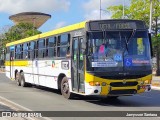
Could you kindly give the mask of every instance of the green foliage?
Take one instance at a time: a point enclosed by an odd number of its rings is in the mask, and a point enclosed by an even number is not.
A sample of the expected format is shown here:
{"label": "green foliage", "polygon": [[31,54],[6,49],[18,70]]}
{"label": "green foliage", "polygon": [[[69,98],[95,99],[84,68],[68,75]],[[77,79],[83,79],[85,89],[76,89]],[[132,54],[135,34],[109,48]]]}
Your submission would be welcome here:
{"label": "green foliage", "polygon": [[[142,20],[145,21],[148,26],[149,26],[149,22],[150,10],[150,0],[131,0],[131,4],[128,8],[126,5],[124,10],[125,14],[125,18],[132,19]],[[111,18],[117,19],[122,18],[123,12],[123,6],[121,5],[117,6],[111,6],[106,9],[112,13],[112,17]],[[160,15],[160,1],[158,0],[152,0],[153,6],[153,24],[156,19],[159,19]]]}
{"label": "green foliage", "polygon": [[[150,0],[131,0],[131,5],[129,7],[125,6],[125,18],[129,19],[144,20],[147,25],[148,26],[149,26],[150,16]],[[154,35],[152,36],[152,40],[154,48],[156,47],[154,46],[159,46],[160,44],[160,37],[157,36],[160,36],[160,34],[158,34],[158,30],[160,30],[160,22],[158,25],[158,21],[160,21],[160,0],[152,0],[152,7],[153,5],[152,10],[153,10],[152,15],[152,30],[154,31]],[[112,18],[114,19],[118,19],[122,18],[123,14],[123,6],[121,5],[117,6],[111,6],[106,9],[112,13]]]}
{"label": "green foliage", "polygon": [[36,29],[34,29],[33,25],[28,23],[18,23],[20,24],[11,27],[8,32],[5,33],[5,41],[6,43],[21,39],[32,36],[38,34],[42,33]]}
{"label": "green foliage", "polygon": [[5,45],[10,42],[11,42],[22,39],[28,37],[38,34],[42,33],[36,29],[35,29],[33,25],[29,23],[20,23],[16,25],[11,27],[8,31],[2,34],[1,32],[0,39],[0,57],[3,53],[4,54]]}
{"label": "green foliage", "polygon": [[[123,7],[124,6],[121,5],[117,6],[111,6],[106,9],[112,13],[112,18],[115,19],[121,19],[123,16]],[[124,7],[124,12],[126,13],[124,13],[126,16],[124,17],[127,17],[128,11],[129,10],[127,6]]]}

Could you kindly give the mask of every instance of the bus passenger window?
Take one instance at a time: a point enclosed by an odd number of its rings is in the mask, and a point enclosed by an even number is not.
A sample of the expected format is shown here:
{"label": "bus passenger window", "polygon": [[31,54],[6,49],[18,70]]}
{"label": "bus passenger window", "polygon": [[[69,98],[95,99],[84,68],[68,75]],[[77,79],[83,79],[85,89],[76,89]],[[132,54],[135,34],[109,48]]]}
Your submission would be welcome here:
{"label": "bus passenger window", "polygon": [[44,58],[44,51],[45,47],[44,43],[44,39],[40,39],[42,40],[39,40],[38,45],[38,58]]}
{"label": "bus passenger window", "polygon": [[20,59],[21,55],[21,47],[22,46],[18,45],[16,47],[16,59]]}
{"label": "bus passenger window", "polygon": [[34,59],[35,57],[35,49],[34,51],[35,47],[35,42],[30,42],[29,49],[30,59]]}
{"label": "bus passenger window", "polygon": [[69,50],[69,46],[70,46],[69,42],[70,38],[69,40],[69,34],[63,34],[62,36],[61,34],[60,42],[59,55],[59,57],[66,57],[68,51],[66,50]]}
{"label": "bus passenger window", "polygon": [[23,59],[27,59],[28,57],[28,43],[24,43],[23,48]]}
{"label": "bus passenger window", "polygon": [[48,41],[48,46],[47,50],[48,54],[48,57],[52,57],[55,56],[55,51],[54,53],[55,47],[55,37],[50,37]]}

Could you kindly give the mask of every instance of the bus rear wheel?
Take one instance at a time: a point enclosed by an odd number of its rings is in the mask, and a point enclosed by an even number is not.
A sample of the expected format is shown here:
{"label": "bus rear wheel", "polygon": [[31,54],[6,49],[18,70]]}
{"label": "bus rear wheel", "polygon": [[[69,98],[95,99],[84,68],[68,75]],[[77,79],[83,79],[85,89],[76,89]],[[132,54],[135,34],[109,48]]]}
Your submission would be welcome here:
{"label": "bus rear wheel", "polygon": [[19,87],[21,85],[20,80],[20,74],[21,73],[17,72],[15,77],[16,83]]}
{"label": "bus rear wheel", "polygon": [[72,99],[73,97],[73,93],[70,92],[69,85],[67,77],[64,77],[61,82],[61,92],[64,97],[68,99]]}

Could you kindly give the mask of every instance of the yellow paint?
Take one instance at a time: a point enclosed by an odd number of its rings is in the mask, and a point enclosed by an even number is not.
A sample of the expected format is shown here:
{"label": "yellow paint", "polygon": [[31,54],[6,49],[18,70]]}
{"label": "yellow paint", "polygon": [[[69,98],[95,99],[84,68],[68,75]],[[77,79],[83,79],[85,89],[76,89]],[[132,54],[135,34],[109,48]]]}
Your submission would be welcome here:
{"label": "yellow paint", "polygon": [[29,65],[29,61],[25,61],[27,60],[23,61],[10,61],[12,62],[8,61],[5,61],[5,66],[11,66],[9,65],[14,66],[28,66]]}
{"label": "yellow paint", "polygon": [[50,36],[59,34],[71,31],[80,29],[85,28],[86,21],[83,22],[82,22],[72,25],[68,26],[55,30],[40,34],[30,37],[20,40],[6,44],[6,47],[22,43],[32,41],[40,38],[44,38]]}
{"label": "yellow paint", "polygon": [[[85,73],[85,81],[86,83],[93,82],[99,82],[101,86],[102,90],[100,94],[101,95],[107,95],[109,91],[110,85],[110,83],[115,82],[123,82],[123,80],[119,80],[117,78],[116,80],[110,79],[105,79],[98,77],[92,75],[86,72]],[[139,84],[143,82],[142,81],[144,82],[146,80],[150,80],[151,82],[152,78],[152,75],[150,75],[137,79],[127,79],[127,82],[132,82],[130,81],[134,82],[132,81],[138,81],[138,85],[141,85]],[[112,87],[111,90],[120,90],[131,89],[135,89],[137,90],[137,86],[130,86],[126,87]],[[140,89],[139,91],[138,89],[137,93],[141,93],[145,91],[144,89]],[[102,82],[104,82],[108,85],[105,86],[102,86]],[[144,83],[143,85],[145,85]]]}

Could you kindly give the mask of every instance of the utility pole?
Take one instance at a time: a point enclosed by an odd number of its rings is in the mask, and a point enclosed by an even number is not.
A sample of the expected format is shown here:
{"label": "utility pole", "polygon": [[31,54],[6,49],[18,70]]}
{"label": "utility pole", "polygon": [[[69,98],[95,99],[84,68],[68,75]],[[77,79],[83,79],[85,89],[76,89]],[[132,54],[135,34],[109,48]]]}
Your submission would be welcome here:
{"label": "utility pole", "polygon": [[100,21],[101,19],[101,0],[100,1]]}

